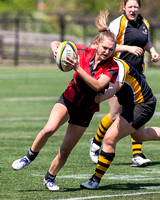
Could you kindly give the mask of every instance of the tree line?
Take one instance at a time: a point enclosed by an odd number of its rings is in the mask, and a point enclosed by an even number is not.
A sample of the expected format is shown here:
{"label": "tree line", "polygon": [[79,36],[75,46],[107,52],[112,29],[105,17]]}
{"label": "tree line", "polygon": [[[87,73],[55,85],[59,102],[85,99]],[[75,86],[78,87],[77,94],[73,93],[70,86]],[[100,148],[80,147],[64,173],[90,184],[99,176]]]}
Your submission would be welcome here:
{"label": "tree line", "polygon": [[[99,12],[99,10],[103,10],[105,8],[109,10],[114,16],[118,16],[119,14],[119,4],[120,0],[111,0],[113,1],[107,0],[77,0],[70,0],[66,1],[62,0],[25,0],[21,1],[17,0],[11,1],[13,0],[0,0],[0,11],[3,12],[20,12],[24,13],[29,12],[35,12],[39,9],[45,13],[51,12],[70,13],[92,14],[95,14]],[[150,17],[159,18],[160,20],[160,5],[159,0],[142,0],[142,6],[141,10],[142,14],[146,17]],[[38,8],[38,5],[42,5],[41,7],[39,6]]]}

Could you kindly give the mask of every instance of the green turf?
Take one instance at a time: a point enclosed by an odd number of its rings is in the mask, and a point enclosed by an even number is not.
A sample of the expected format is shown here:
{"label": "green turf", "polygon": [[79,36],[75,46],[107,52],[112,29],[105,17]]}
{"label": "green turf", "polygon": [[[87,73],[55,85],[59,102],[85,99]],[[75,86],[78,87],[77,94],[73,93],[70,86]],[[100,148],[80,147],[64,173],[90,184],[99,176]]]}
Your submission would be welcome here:
{"label": "green turf", "polygon": [[[71,199],[93,199],[134,200],[151,200],[160,199],[160,158],[159,153],[160,147],[160,141],[143,143],[143,151],[152,161],[151,165],[145,168],[132,168],[130,165],[132,153],[131,146],[130,137],[128,136],[118,143],[116,152],[116,156],[110,168],[102,180],[98,190],[91,191],[80,189],[79,185],[88,179],[94,171],[95,165],[90,161],[89,154],[89,142],[91,138],[95,133],[102,116],[108,112],[108,106],[107,102],[102,103],[100,113],[95,115],[89,127],[71,154],[67,162],[57,175],[56,182],[61,189],[61,191],[51,192],[43,188],[43,178],[57,152],[63,138],[67,124],[62,127],[51,137],[46,145],[42,150],[36,160],[29,166],[20,171],[16,171],[12,170],[11,165],[14,160],[26,154],[38,132],[42,129],[46,122],[52,107],[67,85],[69,81],[73,76],[73,72],[62,72],[57,69],[49,67],[34,68],[20,67],[0,67],[0,145],[0,199],[7,200],[24,200],[29,199],[34,200]],[[148,83],[152,88],[158,99],[157,103],[156,114],[146,126],[160,126],[160,86],[159,81],[160,73],[160,69],[147,69],[146,74]]]}

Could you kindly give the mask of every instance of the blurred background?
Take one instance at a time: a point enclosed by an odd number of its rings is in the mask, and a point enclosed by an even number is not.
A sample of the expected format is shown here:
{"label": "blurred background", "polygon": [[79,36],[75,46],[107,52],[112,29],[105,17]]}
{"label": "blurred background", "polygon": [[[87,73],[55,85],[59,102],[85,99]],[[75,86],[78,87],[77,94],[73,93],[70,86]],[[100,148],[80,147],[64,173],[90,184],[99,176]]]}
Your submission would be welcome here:
{"label": "blurred background", "polygon": [[[109,18],[109,22],[120,15],[119,10],[119,0],[70,0],[66,1],[62,0],[0,0],[0,65],[12,65],[16,66],[21,65],[37,65],[51,64],[54,62],[50,48],[50,42],[54,40],[64,41],[65,40],[70,40],[75,43],[80,44],[89,45],[92,38],[97,34],[97,30],[94,21],[100,10],[108,9],[110,13]],[[160,54],[160,4],[159,0],[142,0],[141,14],[148,20],[151,26],[151,40]],[[159,63],[155,64],[149,62],[149,54],[146,55],[146,60],[149,66],[156,66],[160,65]]]}

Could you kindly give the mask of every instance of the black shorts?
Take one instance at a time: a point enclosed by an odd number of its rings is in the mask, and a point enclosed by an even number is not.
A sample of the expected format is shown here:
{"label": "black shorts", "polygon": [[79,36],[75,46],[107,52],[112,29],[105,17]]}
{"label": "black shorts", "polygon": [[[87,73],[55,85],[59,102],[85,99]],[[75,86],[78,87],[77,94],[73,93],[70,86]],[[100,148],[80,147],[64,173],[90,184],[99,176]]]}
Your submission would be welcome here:
{"label": "black shorts", "polygon": [[57,101],[57,103],[60,103],[66,106],[68,110],[69,115],[70,117],[68,122],[72,124],[78,125],[84,127],[88,127],[93,116],[93,113],[89,112],[86,112],[88,111],[81,109],[83,108],[78,108],[78,107],[73,105],[73,103],[68,100],[62,95],[61,95]]}
{"label": "black shorts", "polygon": [[136,104],[133,109],[129,109],[129,108],[122,107],[122,111],[121,116],[126,119],[129,123],[133,122],[132,124],[133,128],[135,128],[137,130],[142,126],[148,122],[152,117],[154,113],[156,105],[156,99],[154,95],[148,102],[144,102],[139,104]]}

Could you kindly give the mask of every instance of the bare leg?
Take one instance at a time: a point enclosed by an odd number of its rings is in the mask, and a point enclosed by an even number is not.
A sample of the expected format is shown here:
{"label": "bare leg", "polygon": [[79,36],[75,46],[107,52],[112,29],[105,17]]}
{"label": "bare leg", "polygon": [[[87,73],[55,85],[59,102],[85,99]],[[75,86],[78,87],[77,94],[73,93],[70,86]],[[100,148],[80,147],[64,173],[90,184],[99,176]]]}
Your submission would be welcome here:
{"label": "bare leg", "polygon": [[115,152],[116,144],[118,141],[127,136],[130,134],[134,133],[136,131],[131,125],[131,123],[128,123],[123,117],[119,116],[111,126],[106,133],[104,138],[103,149],[104,152],[113,153]]}
{"label": "bare leg", "polygon": [[116,96],[114,96],[108,100],[109,108],[110,112],[109,113],[109,118],[113,121],[119,116],[122,110],[122,107],[119,103]]}
{"label": "bare leg", "polygon": [[61,146],[60,147],[58,154],[53,161],[51,165],[49,170],[50,174],[54,175],[54,177],[63,166],[67,160],[68,157],[70,153],[81,137],[86,129],[86,127],[81,127],[76,125],[70,124],[69,123],[67,131]]}
{"label": "bare leg", "polygon": [[145,128],[143,127],[142,127],[134,133],[132,135],[133,138],[139,141],[147,141],[156,140],[160,140],[160,127],[152,127],[143,129]]}
{"label": "bare leg", "polygon": [[63,105],[59,103],[56,103],[53,108],[50,114],[47,124],[45,126],[39,133],[35,139],[31,148],[31,150],[35,152],[39,152],[41,149],[46,143],[49,137],[63,124],[68,120],[68,113],[67,108]]}
{"label": "bare leg", "polygon": [[[140,166],[147,166],[149,165],[151,161],[145,157],[145,156],[142,152],[142,141],[137,141],[132,138],[131,137],[132,147],[132,152],[133,158],[131,159],[132,161],[131,166],[135,167]],[[113,98],[109,99],[109,107],[110,109],[109,118],[113,121],[119,116],[122,111],[122,107],[119,103],[117,99],[117,97],[111,97]]]}

